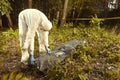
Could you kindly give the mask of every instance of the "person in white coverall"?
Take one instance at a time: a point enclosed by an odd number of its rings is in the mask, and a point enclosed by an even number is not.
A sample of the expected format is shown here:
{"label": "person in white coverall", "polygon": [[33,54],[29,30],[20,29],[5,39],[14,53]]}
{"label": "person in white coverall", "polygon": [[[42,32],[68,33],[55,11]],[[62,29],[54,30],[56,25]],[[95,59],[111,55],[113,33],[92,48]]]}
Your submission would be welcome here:
{"label": "person in white coverall", "polygon": [[25,63],[32,65],[30,64],[34,64],[34,42],[35,32],[37,32],[39,44],[39,52],[44,51],[46,50],[49,54],[50,49],[47,47],[49,46],[48,43],[48,36],[50,29],[51,31],[52,25],[52,24],[45,15],[45,14],[40,11],[36,9],[26,9],[22,11],[19,14],[18,21],[19,31],[20,45],[22,54],[21,58],[21,62],[27,64]]}

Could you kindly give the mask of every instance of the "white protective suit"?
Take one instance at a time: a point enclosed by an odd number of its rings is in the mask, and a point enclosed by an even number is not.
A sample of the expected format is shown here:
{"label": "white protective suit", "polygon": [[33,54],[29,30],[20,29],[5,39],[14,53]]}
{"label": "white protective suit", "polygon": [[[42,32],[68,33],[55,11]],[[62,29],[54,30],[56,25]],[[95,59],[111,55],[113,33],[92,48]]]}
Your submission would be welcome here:
{"label": "white protective suit", "polygon": [[19,14],[18,23],[19,27],[19,31],[20,45],[22,53],[21,62],[23,62],[27,61],[30,55],[34,55],[34,42],[35,32],[37,32],[39,44],[39,51],[44,51],[45,49],[45,45],[46,47],[50,46],[48,44],[48,38],[49,30],[51,30],[52,26],[52,24],[45,15],[45,14],[40,11],[36,9],[26,9],[22,11]]}

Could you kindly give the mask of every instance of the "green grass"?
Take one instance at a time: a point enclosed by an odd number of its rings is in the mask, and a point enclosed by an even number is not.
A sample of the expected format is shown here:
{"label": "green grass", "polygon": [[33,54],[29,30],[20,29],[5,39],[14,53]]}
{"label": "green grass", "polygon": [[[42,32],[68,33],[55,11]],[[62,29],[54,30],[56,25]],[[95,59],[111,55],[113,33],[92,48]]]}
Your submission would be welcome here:
{"label": "green grass", "polygon": [[[120,76],[120,37],[119,33],[118,35],[111,33],[107,31],[103,28],[98,27],[100,26],[95,26],[95,25],[91,27],[80,24],[79,26],[73,27],[66,26],[64,27],[56,28],[56,26],[53,26],[52,30],[50,31],[49,38],[49,44],[51,49],[53,49],[60,44],[74,39],[81,40],[85,40],[87,43],[83,46],[79,46],[75,49],[72,51],[72,55],[66,59],[62,64],[61,62],[58,66],[57,64],[54,69],[50,69],[47,75],[46,74],[47,80],[115,80],[120,79],[119,74]],[[1,55],[12,53],[16,53],[16,52],[20,53],[19,42],[18,34],[18,30],[14,30],[16,31],[9,29],[11,30],[4,31],[1,33],[0,38],[1,39],[0,44],[0,48]],[[35,47],[36,49],[34,50],[37,50],[37,47]],[[28,79],[30,78],[28,77],[27,77]]]}

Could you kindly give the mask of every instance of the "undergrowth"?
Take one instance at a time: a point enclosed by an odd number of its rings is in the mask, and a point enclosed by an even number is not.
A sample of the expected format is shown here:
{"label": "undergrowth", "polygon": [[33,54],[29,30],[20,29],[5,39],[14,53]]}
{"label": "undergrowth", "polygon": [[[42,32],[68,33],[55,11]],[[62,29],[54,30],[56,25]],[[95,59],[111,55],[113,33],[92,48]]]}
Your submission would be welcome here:
{"label": "undergrowth", "polygon": [[0,36],[1,41],[0,42],[0,53],[11,53],[18,52],[20,50],[19,47],[19,43],[18,30],[14,30],[11,28],[5,31],[1,31]]}
{"label": "undergrowth", "polygon": [[113,34],[109,32],[108,32],[103,28],[98,27],[100,26],[94,27],[87,27],[77,26],[74,28],[61,28],[54,31],[54,28],[50,35],[50,45],[59,45],[60,43],[68,41],[74,39],[87,41],[87,43],[83,46],[79,46],[74,50],[73,51],[71,57],[67,58],[64,63],[64,64],[58,66],[58,65],[52,70],[48,73],[48,79],[53,80],[57,80],[55,79],[62,80],[115,80],[120,79],[119,74],[120,76],[120,35]]}
{"label": "undergrowth", "polygon": [[[51,49],[53,49],[60,44],[74,39],[81,40],[85,40],[87,43],[83,46],[77,46],[77,48],[73,50],[71,55],[63,62],[55,66],[54,69],[50,69],[47,75],[46,76],[47,80],[119,80],[120,78],[120,37],[119,33],[118,35],[108,32],[103,28],[100,28],[100,24],[94,25],[91,24],[90,27],[85,26],[84,24],[80,24],[79,26],[73,27],[64,27],[56,28],[55,24],[49,34],[49,44]],[[13,31],[13,30],[10,29],[10,30],[0,33],[2,34],[0,37],[1,38],[0,45],[1,50],[0,52],[4,52],[4,53],[9,51],[10,54],[11,52],[10,48],[15,48],[14,52],[15,51],[18,51],[20,54],[18,35],[18,30]],[[19,73],[18,73],[19,74],[15,76],[23,75]],[[25,78],[25,80],[29,79],[29,77]],[[11,75],[13,74],[15,73],[11,73]],[[4,78],[6,75],[2,77]],[[15,44],[15,45],[13,44],[14,42]]]}

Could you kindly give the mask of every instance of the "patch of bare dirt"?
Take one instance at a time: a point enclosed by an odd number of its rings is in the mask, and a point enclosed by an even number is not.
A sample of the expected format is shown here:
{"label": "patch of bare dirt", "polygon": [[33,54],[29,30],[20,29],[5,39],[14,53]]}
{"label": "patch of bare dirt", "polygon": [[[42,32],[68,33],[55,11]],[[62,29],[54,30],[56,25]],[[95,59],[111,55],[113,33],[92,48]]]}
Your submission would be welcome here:
{"label": "patch of bare dirt", "polygon": [[[35,66],[30,67],[21,63],[20,60],[21,55],[17,53],[15,54],[5,54],[7,55],[3,54],[0,54],[0,78],[1,78],[6,74],[12,74],[10,73],[15,72],[17,76],[18,73],[22,73],[23,75],[23,77],[25,77],[29,80],[45,80],[45,76],[47,75],[37,69]],[[9,77],[8,78],[9,80]]]}

